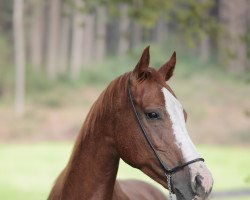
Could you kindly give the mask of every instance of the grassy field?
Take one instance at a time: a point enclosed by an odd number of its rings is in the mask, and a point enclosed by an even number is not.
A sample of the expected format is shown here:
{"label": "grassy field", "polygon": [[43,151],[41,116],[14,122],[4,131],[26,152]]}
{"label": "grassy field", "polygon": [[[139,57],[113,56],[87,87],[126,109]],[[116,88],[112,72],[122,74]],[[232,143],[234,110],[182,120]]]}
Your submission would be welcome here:
{"label": "grassy field", "polygon": [[[39,143],[35,144],[0,144],[0,200],[41,200],[46,198],[55,178],[65,165],[69,157],[73,145],[69,143]],[[213,174],[215,182],[214,186],[214,190],[217,190],[244,188],[250,187],[250,163],[249,148],[224,147],[214,146],[199,146],[199,150],[205,158],[208,166],[211,170]],[[137,178],[156,184],[139,171],[130,167],[122,162],[119,169],[118,177],[122,179],[129,178]],[[237,198],[237,200],[245,200],[248,198]],[[160,186],[161,189],[164,189]]]}

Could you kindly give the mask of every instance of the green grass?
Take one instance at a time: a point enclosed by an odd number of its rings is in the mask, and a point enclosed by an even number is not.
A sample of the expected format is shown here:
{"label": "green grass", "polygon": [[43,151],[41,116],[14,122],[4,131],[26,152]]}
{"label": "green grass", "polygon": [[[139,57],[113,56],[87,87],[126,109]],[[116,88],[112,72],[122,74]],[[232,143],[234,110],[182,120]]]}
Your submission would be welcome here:
{"label": "green grass", "polygon": [[[66,143],[40,143],[36,144],[4,144],[0,145],[0,199],[7,200],[41,200],[46,198],[55,178],[65,165],[71,152],[72,144]],[[250,163],[249,148],[224,147],[212,146],[200,146],[199,149],[202,154],[205,158],[208,166],[211,170],[215,181],[214,190],[218,190],[244,188],[250,187]],[[135,178],[145,180],[154,184],[156,184],[142,173],[121,162],[118,175],[119,178]],[[237,200],[244,200],[244,198],[237,198]],[[161,189],[164,189],[160,186]]]}

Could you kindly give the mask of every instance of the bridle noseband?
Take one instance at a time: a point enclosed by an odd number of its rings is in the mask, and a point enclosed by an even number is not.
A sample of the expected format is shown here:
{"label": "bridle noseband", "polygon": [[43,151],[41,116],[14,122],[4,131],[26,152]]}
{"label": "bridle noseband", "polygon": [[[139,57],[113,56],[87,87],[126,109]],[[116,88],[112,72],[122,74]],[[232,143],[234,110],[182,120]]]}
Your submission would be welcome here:
{"label": "bridle noseband", "polygon": [[139,115],[136,109],[134,104],[133,99],[131,92],[130,85],[130,79],[129,77],[127,84],[127,90],[129,101],[133,111],[134,115],[139,126],[146,140],[150,147],[153,151],[163,170],[165,175],[167,179],[167,182],[170,194],[170,199],[171,197],[171,175],[181,170],[185,167],[193,163],[200,161],[204,162],[204,160],[203,158],[199,158],[192,160],[180,165],[175,167],[171,169],[167,167],[167,166],[161,159],[154,146],[141,122]]}

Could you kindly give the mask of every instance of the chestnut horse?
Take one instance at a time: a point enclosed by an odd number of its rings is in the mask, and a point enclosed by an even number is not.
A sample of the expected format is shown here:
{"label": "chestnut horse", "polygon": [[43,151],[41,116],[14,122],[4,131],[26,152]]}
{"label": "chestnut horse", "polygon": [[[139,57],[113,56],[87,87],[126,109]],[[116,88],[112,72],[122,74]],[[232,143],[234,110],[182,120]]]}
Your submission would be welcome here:
{"label": "chestnut horse", "polygon": [[121,200],[130,199],[134,200],[141,199],[157,200],[166,199],[163,194],[153,187],[140,181],[131,180],[127,181],[116,181],[116,177],[120,158],[133,167],[137,168],[146,174],[154,180],[175,194],[178,200],[206,199],[211,191],[213,183],[213,180],[210,172],[205,165],[188,135],[185,123],[187,115],[172,90],[166,82],[171,78],[175,67],[176,59],[175,51],[170,60],[157,70],[149,67],[149,46],[144,51],[138,63],[133,71],[126,73],[112,81],[109,85],[102,93],[92,107],[81,129],[75,144],[70,160],[65,168],[58,177],[54,186],[48,198],[50,200],[64,200],[68,199],[73,200]]}

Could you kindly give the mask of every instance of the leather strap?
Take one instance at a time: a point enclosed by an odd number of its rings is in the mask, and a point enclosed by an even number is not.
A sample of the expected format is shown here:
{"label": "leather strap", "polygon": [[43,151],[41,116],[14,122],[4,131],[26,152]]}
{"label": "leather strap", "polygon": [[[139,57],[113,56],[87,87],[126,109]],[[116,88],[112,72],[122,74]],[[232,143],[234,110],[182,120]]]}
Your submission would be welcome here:
{"label": "leather strap", "polygon": [[138,113],[135,107],[132,96],[130,86],[130,79],[129,77],[127,84],[127,88],[128,96],[130,103],[131,106],[135,117],[138,124],[146,140],[150,147],[153,151],[164,172],[165,176],[170,175],[168,174],[173,174],[181,170],[185,167],[191,164],[199,161],[203,161],[204,163],[204,159],[202,158],[198,158],[185,163],[181,165],[175,167],[171,169],[169,169],[165,163],[161,160],[159,155],[154,147],[154,146],[147,133],[144,127],[143,126]]}

